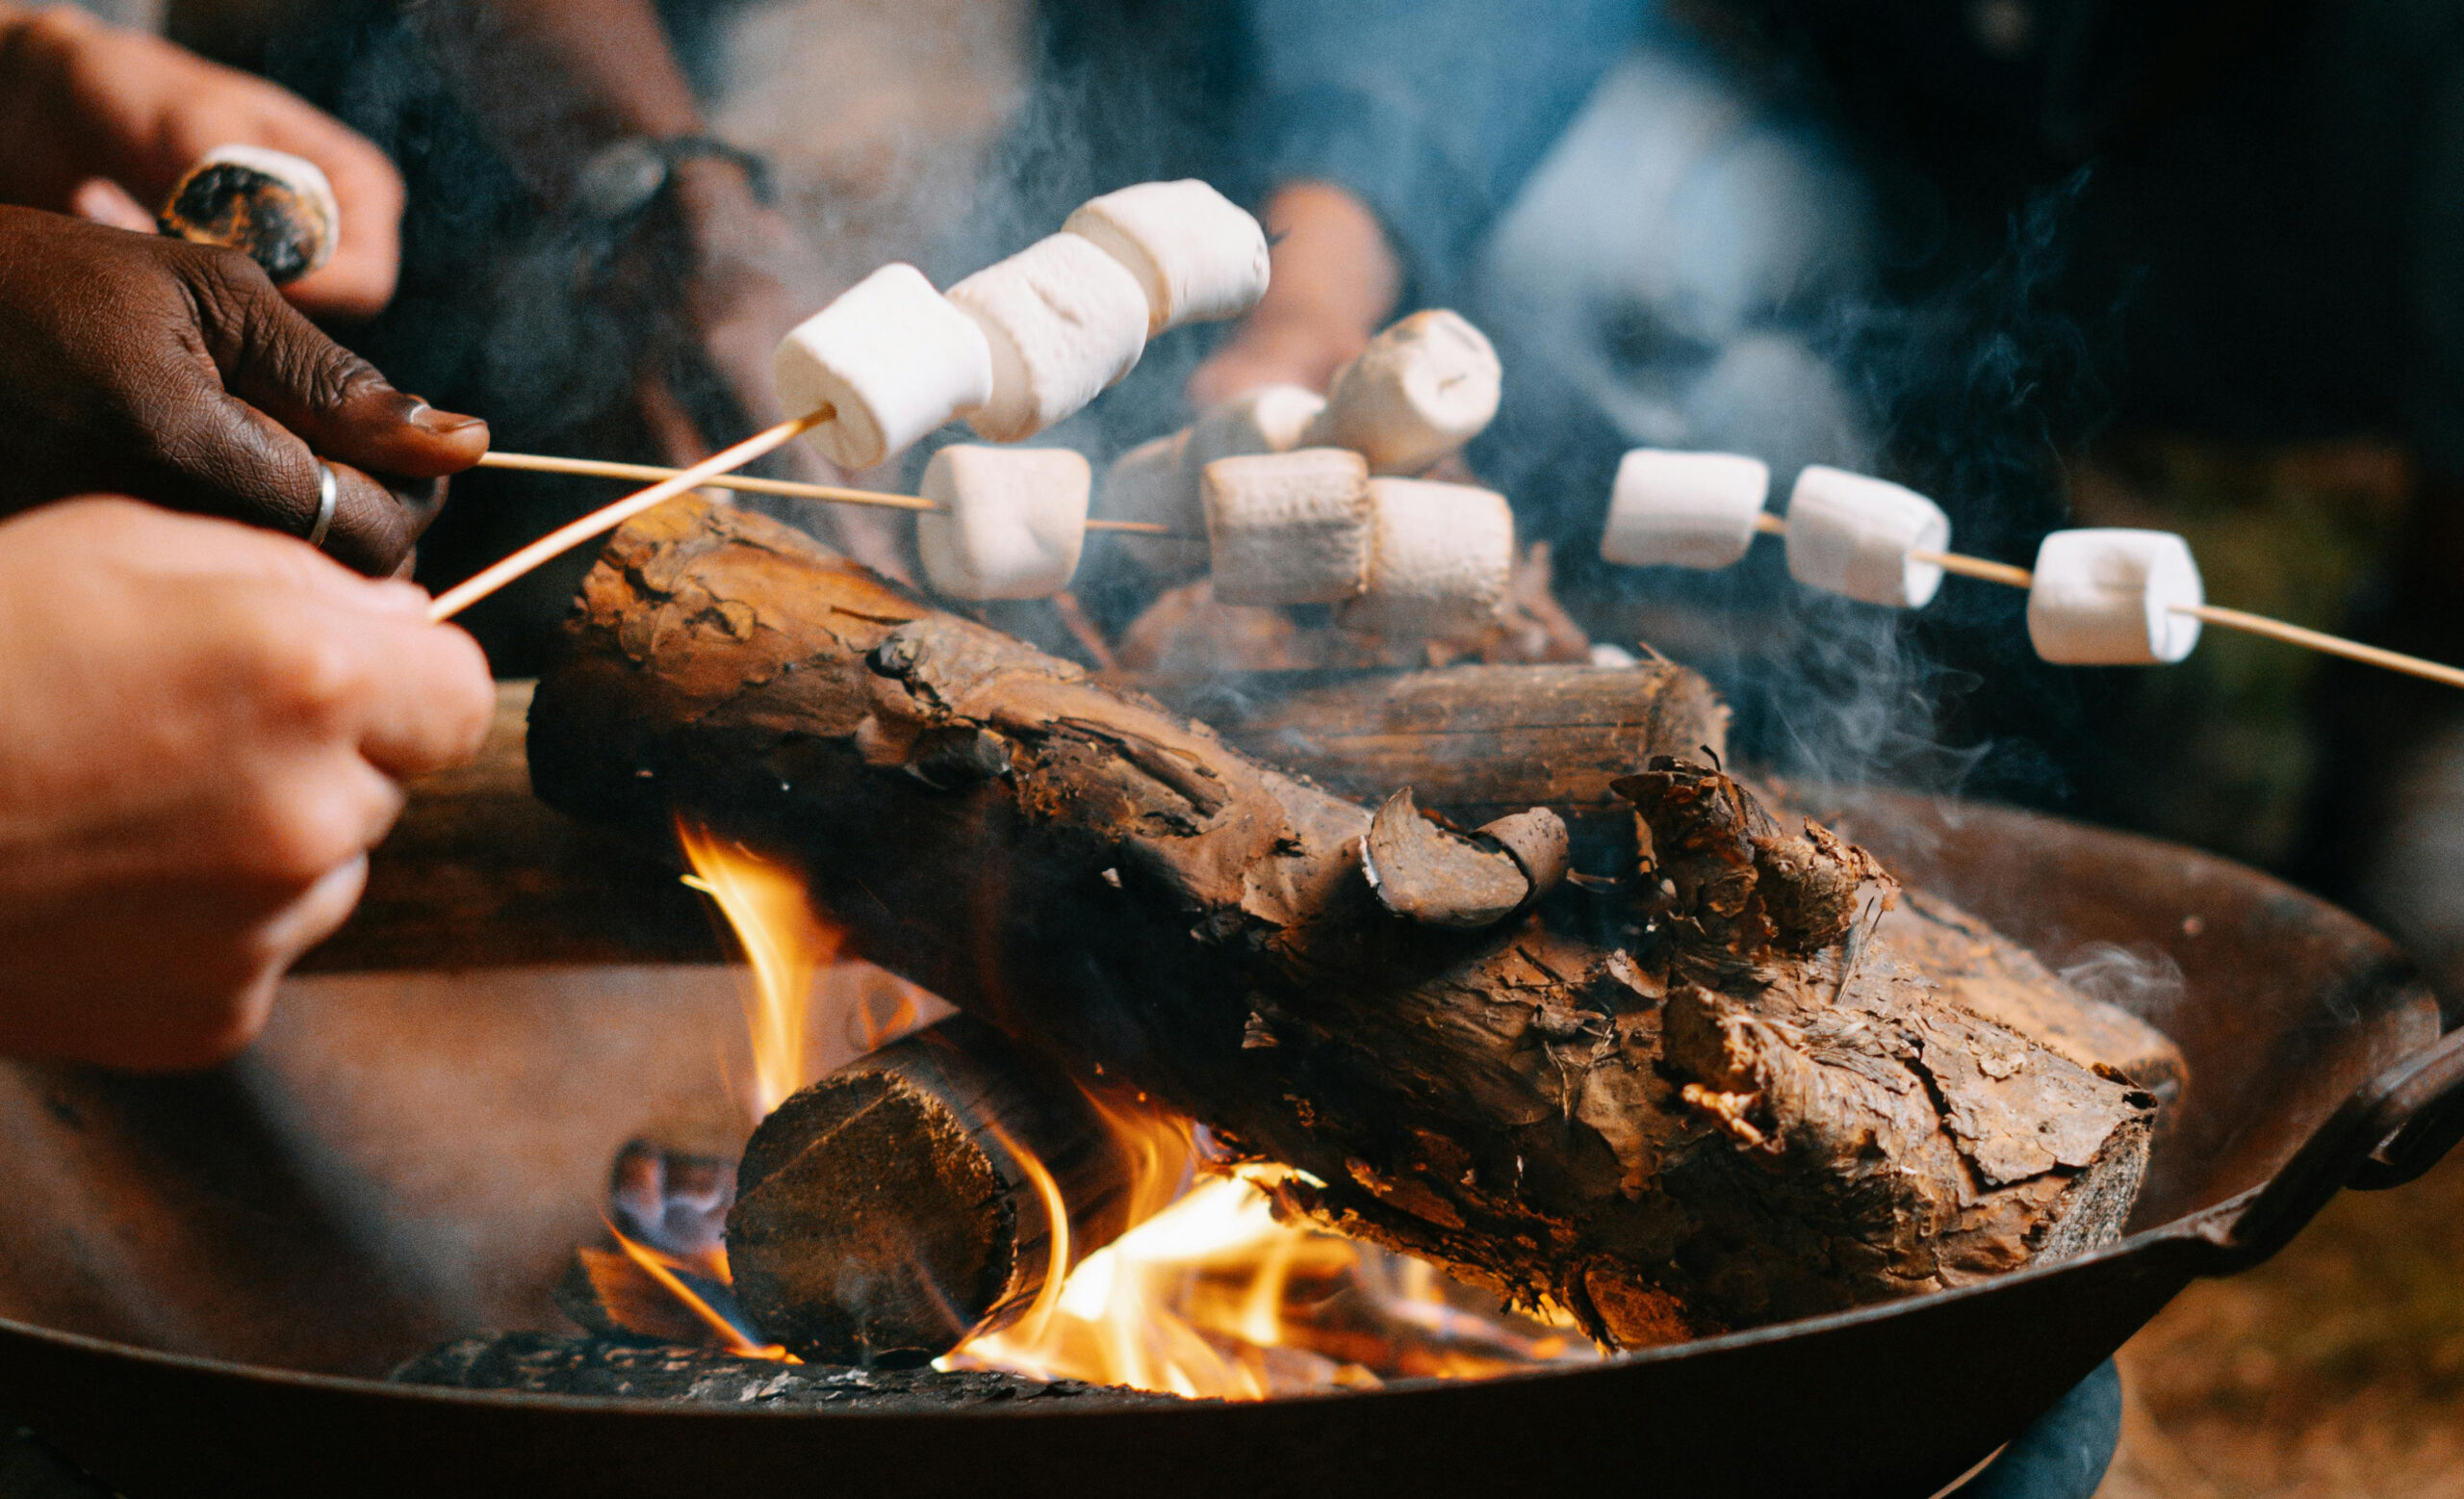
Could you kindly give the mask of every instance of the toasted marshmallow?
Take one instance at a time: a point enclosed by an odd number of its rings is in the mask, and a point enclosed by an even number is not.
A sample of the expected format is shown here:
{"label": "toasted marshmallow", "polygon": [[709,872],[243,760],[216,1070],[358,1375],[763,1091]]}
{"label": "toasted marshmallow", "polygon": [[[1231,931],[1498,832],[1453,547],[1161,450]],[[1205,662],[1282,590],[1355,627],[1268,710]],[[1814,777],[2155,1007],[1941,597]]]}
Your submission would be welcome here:
{"label": "toasted marshmallow", "polygon": [[1376,474],[1421,474],[1478,435],[1496,415],[1502,389],[1502,367],[1487,337],[1451,310],[1432,309],[1412,314],[1385,329],[1332,377],[1327,405],[1302,439],[1309,445],[1345,447],[1363,453]]}
{"label": "toasted marshmallow", "polygon": [[1079,235],[1060,232],[959,282],[947,297],[979,324],[991,350],[992,394],[966,418],[978,433],[993,441],[1014,442],[1033,435],[1074,414],[1134,368],[1143,350],[1147,317],[1145,295],[1133,274],[1112,256]]}
{"label": "toasted marshmallow", "polygon": [[1148,336],[1194,322],[1218,321],[1241,315],[1261,299],[1269,281],[1269,246],[1258,220],[1202,180],[1189,179],[1139,184],[1091,199],[1070,215],[1063,227],[1097,245],[1132,273],[1142,287],[1148,307]]}
{"label": "toasted marshmallow", "polygon": [[799,417],[831,406],[833,417],[806,434],[814,448],[837,466],[855,473],[879,465],[993,394],[992,363],[988,346],[976,322],[952,305],[911,265],[892,264],[876,271],[786,334],[774,353],[774,387],[783,410]]}
{"label": "toasted marshmallow", "polygon": [[1372,539],[1370,485],[1366,463],[1357,453],[1335,449],[1305,449],[1284,453],[1235,456],[1215,460],[1203,469],[1201,488],[1212,557],[1214,596],[1220,604],[1287,605],[1338,602],[1358,595],[1367,584]]}
{"label": "toasted marshmallow", "polygon": [[1866,603],[1898,607],[1921,607],[1935,596],[1944,573],[1938,564],[1918,560],[1914,553],[1946,551],[1951,533],[1948,518],[1936,503],[1905,487],[1877,478],[1821,466],[1803,469],[1794,488],[1786,520],[1786,557],[1789,574],[1799,582]]}
{"label": "toasted marshmallow", "polygon": [[254,259],[276,284],[286,284],[325,265],[337,248],[342,228],[339,203],[327,176],[316,162],[258,145],[225,144],[207,151],[174,186],[156,221],[162,232],[192,242],[237,248]]}
{"label": "toasted marshmallow", "polygon": [[1065,588],[1077,565],[1085,538],[1091,476],[1085,457],[1068,449],[1019,449],[958,444],[938,451],[927,466],[920,488],[922,496],[947,508],[918,516],[918,551],[935,588],[956,597],[985,600],[1048,597]]}
{"label": "toasted marshmallow", "polygon": [[1762,461],[1744,455],[1641,449],[1630,452],[1622,458],[1613,483],[1611,506],[1599,550],[1604,561],[1630,566],[1674,565],[1706,570],[1723,569],[1743,559],[1752,545],[1769,490],[1769,469]]}
{"label": "toasted marshmallow", "polygon": [[2188,658],[2200,634],[2201,621],[2172,610],[2204,604],[2202,578],[2186,541],[2175,533],[2132,529],[2085,529],[2052,532],[2040,545],[2026,618],[2031,640],[2042,659],[2063,664],[2116,665],[2173,663]]}
{"label": "toasted marshmallow", "polygon": [[1435,635],[1478,632],[1499,620],[1508,598],[1514,552],[1512,509],[1502,496],[1475,486],[1394,478],[1376,478],[1368,483],[1373,508],[1373,537],[1367,587],[1344,608],[1339,620],[1344,627],[1390,636]]}

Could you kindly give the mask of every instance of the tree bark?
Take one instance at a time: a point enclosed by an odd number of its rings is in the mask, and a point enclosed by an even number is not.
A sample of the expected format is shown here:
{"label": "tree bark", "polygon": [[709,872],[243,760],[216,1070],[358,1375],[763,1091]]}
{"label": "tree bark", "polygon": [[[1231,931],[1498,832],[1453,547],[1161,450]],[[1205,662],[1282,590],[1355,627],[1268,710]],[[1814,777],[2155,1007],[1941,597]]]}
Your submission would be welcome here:
{"label": "tree bark", "polygon": [[[530,718],[533,783],[554,804],[662,836],[679,808],[748,840],[796,852],[864,954],[1089,1073],[1134,1085],[1214,1127],[1230,1148],[1291,1167],[1284,1201],[1338,1227],[1435,1260],[1524,1302],[1564,1305],[1602,1339],[1630,1347],[1953,1285],[2116,1235],[2143,1169],[2153,1099],[1959,1008],[1855,917],[1878,871],[1835,838],[1772,829],[1744,790],[1714,771],[1656,811],[1654,875],[1633,882],[1623,946],[1567,935],[1599,925],[1575,891],[1483,931],[1418,924],[1388,912],[1360,867],[1370,811],[1239,754],[1203,726],[1088,683],[1077,668],[940,612],[775,522],[681,501],[618,531],[589,576]],[[1701,844],[1710,902],[1665,911],[1670,848]]]}

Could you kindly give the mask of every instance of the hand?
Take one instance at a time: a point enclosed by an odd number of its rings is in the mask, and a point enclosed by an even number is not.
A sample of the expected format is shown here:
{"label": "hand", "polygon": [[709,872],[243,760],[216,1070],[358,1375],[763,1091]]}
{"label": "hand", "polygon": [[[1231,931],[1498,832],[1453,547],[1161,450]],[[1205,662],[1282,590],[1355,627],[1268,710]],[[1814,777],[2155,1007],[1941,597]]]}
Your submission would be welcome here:
{"label": "hand", "polygon": [[397,169],[372,142],[278,86],[203,60],[150,35],[107,25],[67,5],[32,13],[0,10],[0,200],[69,213],[148,234],[171,188],[207,150],[233,142],[273,148],[316,162],[332,183],[342,217],[336,253],[326,265],[284,288],[297,306],[316,315],[366,319],[382,310],[397,286],[404,190]]}
{"label": "hand", "polygon": [[487,663],[467,634],[425,621],[425,594],[407,582],[362,580],[294,540],[114,499],[78,498],[0,524],[0,1053],[147,1068],[199,1067],[236,1051],[263,1025],[281,971],[343,922],[363,888],[367,851],[382,838],[401,805],[399,779],[452,764],[475,752],[493,709]]}
{"label": "hand", "polygon": [[1277,189],[1261,215],[1272,244],[1270,283],[1267,294],[1222,346],[1193,374],[1188,388],[1189,402],[1199,411],[1267,384],[1290,383],[1322,391],[1337,369],[1355,355],[1391,315],[1400,290],[1401,269],[1374,214],[1350,193],[1328,184],[1302,182]]}
{"label": "hand", "polygon": [[107,490],[300,535],[312,526],[319,503],[318,455],[328,459],[338,481],[338,507],[324,547],[335,557],[371,575],[400,565],[442,502],[442,477],[474,464],[488,445],[484,423],[438,411],[390,386],[374,369],[333,343],[278,295],[260,268],[238,252],[138,235],[23,209],[0,208],[0,516],[70,494]]}

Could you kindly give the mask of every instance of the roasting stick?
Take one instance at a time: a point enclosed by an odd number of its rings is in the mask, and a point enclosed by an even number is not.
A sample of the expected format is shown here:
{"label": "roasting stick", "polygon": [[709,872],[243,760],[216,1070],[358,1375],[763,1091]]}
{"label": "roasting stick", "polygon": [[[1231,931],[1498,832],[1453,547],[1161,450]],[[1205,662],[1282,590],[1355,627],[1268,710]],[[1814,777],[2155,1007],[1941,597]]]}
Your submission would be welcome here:
{"label": "roasting stick", "polygon": [[631,518],[763,455],[835,417],[834,407],[825,405],[808,415],[774,426],[633,495],[582,517],[522,549],[437,597],[428,610],[431,622],[444,621],[570,549],[620,526]]}
{"label": "roasting stick", "polygon": [[[2171,611],[2215,627],[2267,638],[2456,687],[2464,687],[2464,669],[2373,646],[2243,610],[2204,604],[2171,606]],[[1949,573],[2025,590],[2034,586],[2034,575],[2028,568],[1962,555],[1919,550],[1909,554],[1917,561],[1940,567]],[[1784,536],[1786,525],[1784,515],[1765,511],[1755,519],[1758,532]]]}
{"label": "roasting stick", "polygon": [[[937,512],[949,507],[925,498],[791,480],[771,479],[737,474],[706,480],[704,486],[913,511]],[[480,458],[480,466],[525,471],[634,479],[657,479],[674,477],[680,470],[659,466],[536,454],[492,452]],[[1165,523],[1093,518],[1084,523],[1089,531],[1114,531],[1164,536],[1177,534]]]}

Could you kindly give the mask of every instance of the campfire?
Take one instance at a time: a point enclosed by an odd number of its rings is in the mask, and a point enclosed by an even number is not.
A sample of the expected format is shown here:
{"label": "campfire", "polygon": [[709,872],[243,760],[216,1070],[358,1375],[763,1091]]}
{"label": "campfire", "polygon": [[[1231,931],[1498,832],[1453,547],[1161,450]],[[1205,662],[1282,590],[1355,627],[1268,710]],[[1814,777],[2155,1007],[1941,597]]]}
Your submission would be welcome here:
{"label": "campfire", "polygon": [[[1518,1314],[1424,1261],[1289,1220],[1246,1168],[1209,1150],[1204,1130],[1135,1096],[1089,1097],[1126,1173],[1128,1230],[1108,1244],[1078,1249],[1066,1242],[1074,1214],[1057,1178],[1020,1140],[1004,1138],[1055,1230],[1050,1259],[1070,1269],[933,1361],[935,1367],[1119,1386],[1189,1398],[1243,1400],[1379,1385],[1395,1378],[1471,1378],[1598,1359],[1599,1350],[1565,1318],[1552,1323]],[[741,952],[752,1075],[730,1080],[758,1123],[805,1082],[809,1036],[844,1035],[867,1054],[919,1029],[948,1006],[863,962],[840,960],[845,931],[814,909],[795,870],[684,820],[677,829],[694,888],[706,895]],[[791,1363],[802,1361],[764,1336],[735,1298],[723,1234],[735,1185],[735,1163],[630,1141],[611,1169],[607,1246],[580,1246],[559,1299],[592,1331]]]}

